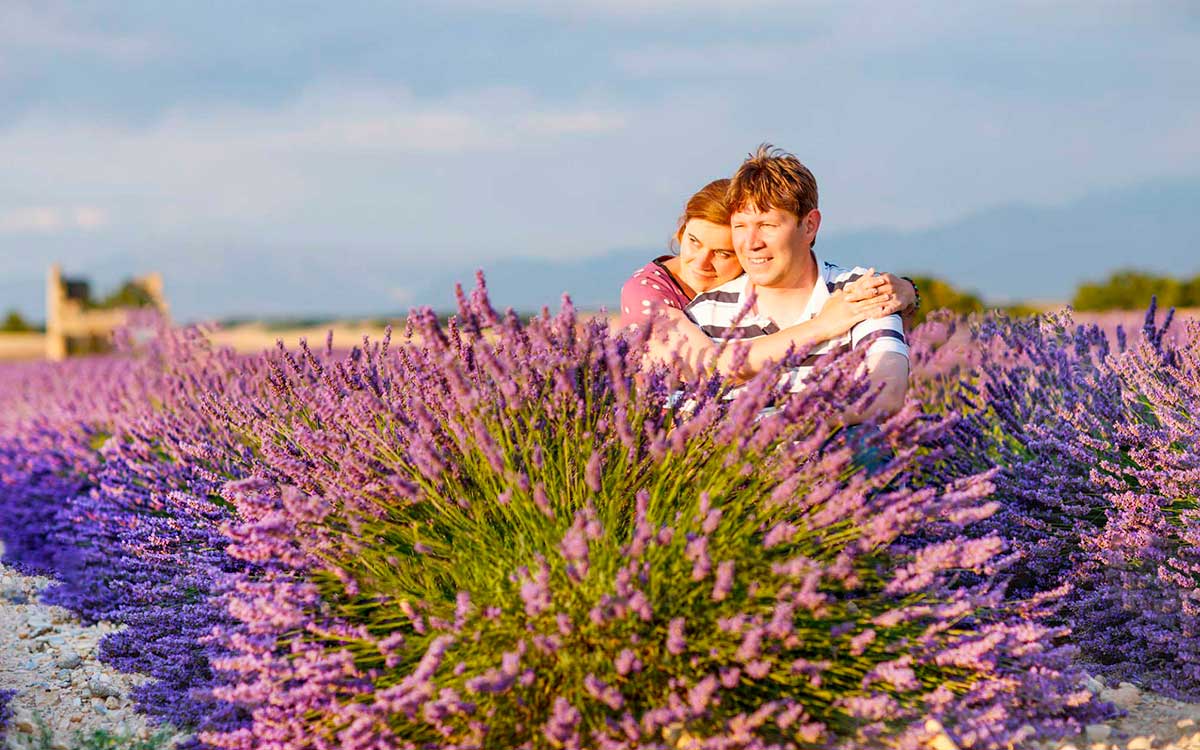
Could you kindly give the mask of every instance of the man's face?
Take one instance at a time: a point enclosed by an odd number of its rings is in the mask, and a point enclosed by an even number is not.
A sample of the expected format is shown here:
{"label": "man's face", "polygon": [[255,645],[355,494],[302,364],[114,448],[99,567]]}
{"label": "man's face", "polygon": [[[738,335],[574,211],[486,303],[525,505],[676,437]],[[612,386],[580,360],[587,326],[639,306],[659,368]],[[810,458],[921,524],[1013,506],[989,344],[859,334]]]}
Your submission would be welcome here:
{"label": "man's face", "polygon": [[819,221],[819,214],[815,209],[801,220],[789,211],[773,208],[764,211],[753,207],[746,207],[733,213],[731,218],[732,240],[738,259],[752,283],[762,287],[778,287],[799,285],[804,277],[810,249]]}

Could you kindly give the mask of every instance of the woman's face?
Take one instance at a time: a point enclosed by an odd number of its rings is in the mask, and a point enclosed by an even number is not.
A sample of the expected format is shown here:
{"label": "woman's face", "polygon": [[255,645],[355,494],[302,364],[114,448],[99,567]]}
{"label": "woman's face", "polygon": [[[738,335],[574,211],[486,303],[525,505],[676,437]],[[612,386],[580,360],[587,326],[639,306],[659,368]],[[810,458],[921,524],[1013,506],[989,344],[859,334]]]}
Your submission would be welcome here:
{"label": "woman's face", "polygon": [[742,274],[743,270],[736,257],[733,247],[730,227],[700,219],[691,219],[686,223],[679,238],[680,250],[680,274],[684,283],[698,293],[714,288]]}

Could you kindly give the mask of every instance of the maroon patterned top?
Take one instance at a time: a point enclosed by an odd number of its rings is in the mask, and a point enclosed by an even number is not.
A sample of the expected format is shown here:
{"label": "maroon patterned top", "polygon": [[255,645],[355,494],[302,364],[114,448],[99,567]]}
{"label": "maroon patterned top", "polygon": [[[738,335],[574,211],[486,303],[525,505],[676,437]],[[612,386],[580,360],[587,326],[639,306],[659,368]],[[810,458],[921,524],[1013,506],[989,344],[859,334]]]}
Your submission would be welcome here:
{"label": "maroon patterned top", "polygon": [[663,263],[673,256],[665,255],[657,258],[636,271],[624,284],[621,291],[621,312],[619,323],[622,327],[636,324],[647,319],[655,309],[662,307],[683,310],[691,300]]}

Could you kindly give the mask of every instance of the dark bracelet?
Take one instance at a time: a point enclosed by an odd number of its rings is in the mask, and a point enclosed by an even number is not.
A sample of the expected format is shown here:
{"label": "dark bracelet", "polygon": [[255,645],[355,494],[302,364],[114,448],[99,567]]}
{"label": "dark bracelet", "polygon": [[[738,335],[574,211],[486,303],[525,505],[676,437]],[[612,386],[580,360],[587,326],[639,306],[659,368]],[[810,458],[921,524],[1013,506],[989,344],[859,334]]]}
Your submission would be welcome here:
{"label": "dark bracelet", "polygon": [[909,282],[913,287],[915,298],[913,306],[914,311],[920,308],[921,300],[920,292],[918,286],[912,278],[905,276],[899,277]]}

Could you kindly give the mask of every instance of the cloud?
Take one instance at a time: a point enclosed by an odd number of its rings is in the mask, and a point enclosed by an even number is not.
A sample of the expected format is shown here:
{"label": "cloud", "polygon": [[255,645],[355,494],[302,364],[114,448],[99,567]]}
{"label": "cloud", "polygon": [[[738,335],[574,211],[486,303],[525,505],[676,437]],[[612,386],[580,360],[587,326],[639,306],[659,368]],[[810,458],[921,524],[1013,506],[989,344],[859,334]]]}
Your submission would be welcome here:
{"label": "cloud", "polygon": [[19,0],[6,0],[0,7],[0,46],[10,50],[92,54],[110,60],[128,63],[143,62],[161,53],[164,48],[156,39],[113,31],[100,31],[75,9],[52,0],[30,3]]}
{"label": "cloud", "polygon": [[92,231],[102,228],[108,224],[108,215],[105,210],[91,206],[68,207],[36,206],[28,206],[4,210],[0,209],[0,234],[20,235],[25,234],[51,234],[74,230],[83,231]]}
{"label": "cloud", "polygon": [[628,125],[627,117],[622,114],[590,111],[578,112],[544,112],[524,116],[521,121],[524,129],[530,133],[549,136],[568,135],[589,135],[615,132],[623,129]]}
{"label": "cloud", "polygon": [[[100,118],[64,117],[50,110],[28,114],[0,132],[0,157],[9,186],[19,186],[20,195],[0,191],[0,208],[10,204],[54,207],[14,211],[0,225],[5,233],[87,231],[105,227],[136,232],[138,242],[211,243],[273,242],[277,244],[350,241],[395,242],[388,237],[403,237],[404,219],[438,223],[436,202],[454,199],[447,180],[460,178],[459,188],[494,181],[497,165],[529,151],[569,150],[593,139],[616,137],[631,125],[627,111],[599,100],[574,103],[548,100],[521,88],[495,87],[438,97],[419,97],[406,88],[329,79],[309,87],[301,95],[275,108],[208,104],[178,107],[147,125]],[[122,227],[111,227],[110,215],[120,215]]]}
{"label": "cloud", "polygon": [[614,64],[618,70],[635,77],[665,77],[689,79],[775,74],[782,70],[795,55],[795,47],[781,44],[754,45],[734,43],[704,44],[706,45],[670,46],[659,44],[645,48],[620,50],[614,53]]}

